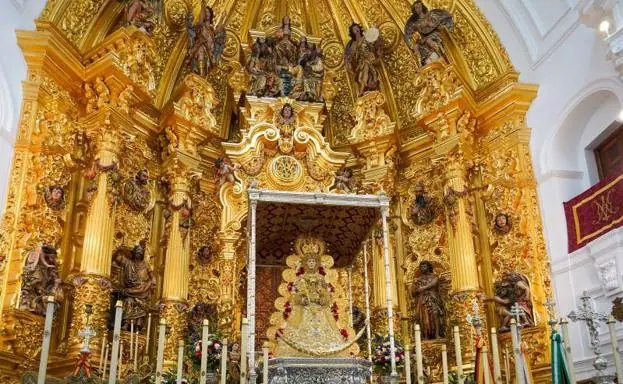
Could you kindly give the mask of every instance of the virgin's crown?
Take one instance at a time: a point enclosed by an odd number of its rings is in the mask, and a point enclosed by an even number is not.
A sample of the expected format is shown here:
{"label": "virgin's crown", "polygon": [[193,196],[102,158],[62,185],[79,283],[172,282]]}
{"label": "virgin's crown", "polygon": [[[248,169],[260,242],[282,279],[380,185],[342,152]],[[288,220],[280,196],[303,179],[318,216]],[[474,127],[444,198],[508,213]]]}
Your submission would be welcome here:
{"label": "virgin's crown", "polygon": [[302,255],[309,254],[314,254],[321,255],[324,253],[325,245],[323,240],[319,238],[304,236],[305,237],[300,237],[296,240],[295,247],[297,253]]}

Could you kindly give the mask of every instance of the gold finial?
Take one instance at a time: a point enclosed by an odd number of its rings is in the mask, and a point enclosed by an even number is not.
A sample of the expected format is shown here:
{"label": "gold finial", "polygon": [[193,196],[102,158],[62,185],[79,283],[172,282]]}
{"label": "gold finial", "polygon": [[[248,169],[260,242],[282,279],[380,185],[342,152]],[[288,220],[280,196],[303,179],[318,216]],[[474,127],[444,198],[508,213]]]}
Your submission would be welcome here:
{"label": "gold finial", "polygon": [[119,308],[123,306],[123,302],[122,300],[118,300],[116,303],[115,307]]}

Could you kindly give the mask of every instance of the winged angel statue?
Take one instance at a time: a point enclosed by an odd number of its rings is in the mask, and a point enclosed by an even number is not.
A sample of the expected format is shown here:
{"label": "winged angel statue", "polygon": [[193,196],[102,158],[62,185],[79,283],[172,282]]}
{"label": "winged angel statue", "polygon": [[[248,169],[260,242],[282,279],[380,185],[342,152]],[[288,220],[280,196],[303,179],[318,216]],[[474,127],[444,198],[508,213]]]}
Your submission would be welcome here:
{"label": "winged angel statue", "polygon": [[447,60],[448,59],[444,52],[441,34],[441,28],[444,27],[451,32],[454,27],[454,22],[451,14],[445,10],[439,9],[428,10],[427,6],[420,0],[416,0],[412,6],[412,15],[406,22],[404,34],[404,38],[410,49],[418,55],[422,65],[426,65],[443,57]]}
{"label": "winged angel statue", "polygon": [[359,96],[363,96],[367,92],[375,91],[379,89],[380,83],[380,76],[379,67],[383,53],[384,43],[383,39],[380,35],[378,28],[372,27],[364,31],[360,24],[354,23],[349,28],[349,32],[350,40],[345,49],[345,62],[350,73],[355,76],[358,86],[358,90]]}

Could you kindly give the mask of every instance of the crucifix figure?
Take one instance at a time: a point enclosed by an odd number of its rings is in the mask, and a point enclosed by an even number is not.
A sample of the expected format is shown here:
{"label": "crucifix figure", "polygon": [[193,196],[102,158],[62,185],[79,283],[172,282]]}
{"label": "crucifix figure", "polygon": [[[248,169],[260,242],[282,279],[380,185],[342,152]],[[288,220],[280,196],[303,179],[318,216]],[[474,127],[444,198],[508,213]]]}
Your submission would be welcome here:
{"label": "crucifix figure", "polygon": [[88,353],[90,350],[89,346],[91,338],[96,336],[96,332],[93,329],[89,324],[89,319],[92,312],[91,305],[87,304],[85,307],[85,312],[86,316],[85,325],[83,329],[79,331],[79,336],[83,338],[82,346],[80,351]]}
{"label": "crucifix figure", "polygon": [[600,322],[605,322],[609,319],[607,315],[597,312],[594,307],[592,299],[585,290],[580,298],[578,310],[574,310],[567,316],[573,321],[584,321],[588,328],[590,342],[596,356],[593,365],[598,373],[596,380],[599,384],[612,383],[614,378],[612,375],[606,375],[604,371],[607,367],[607,360],[601,356],[599,336],[599,330]]}

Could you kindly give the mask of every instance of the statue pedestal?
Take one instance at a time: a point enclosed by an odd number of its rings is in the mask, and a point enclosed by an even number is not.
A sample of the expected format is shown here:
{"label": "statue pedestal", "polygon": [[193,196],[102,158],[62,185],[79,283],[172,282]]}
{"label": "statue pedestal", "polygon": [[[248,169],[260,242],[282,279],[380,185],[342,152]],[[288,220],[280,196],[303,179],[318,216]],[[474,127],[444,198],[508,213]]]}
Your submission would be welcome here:
{"label": "statue pedestal", "polygon": [[269,370],[269,384],[293,383],[302,384],[315,384],[319,383],[328,384],[366,384],[370,375],[370,368],[371,364],[369,361],[357,358],[278,358],[270,359],[268,364]]}

